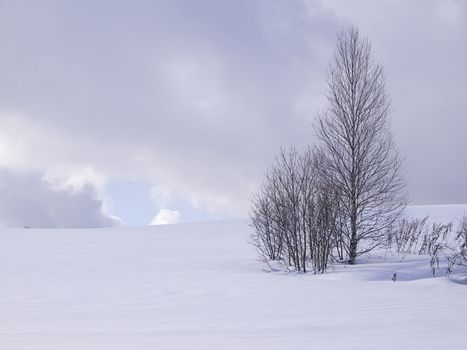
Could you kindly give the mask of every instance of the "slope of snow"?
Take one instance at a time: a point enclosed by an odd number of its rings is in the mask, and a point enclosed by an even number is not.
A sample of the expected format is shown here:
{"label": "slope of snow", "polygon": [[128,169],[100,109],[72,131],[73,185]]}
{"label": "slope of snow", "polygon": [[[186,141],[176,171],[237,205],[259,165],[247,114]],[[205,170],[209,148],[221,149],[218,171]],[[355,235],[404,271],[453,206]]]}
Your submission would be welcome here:
{"label": "slope of snow", "polygon": [[[242,221],[219,222],[137,228],[69,230],[4,229],[0,231],[0,349],[68,350],[173,349],[437,349],[465,349],[467,344],[467,287],[443,277],[431,278],[426,258],[408,257],[402,264],[398,258],[382,253],[374,254],[355,266],[340,266],[326,275],[266,273],[263,265],[256,260],[255,252],[247,242],[250,228]],[[392,282],[389,275],[398,271],[398,282]]]}
{"label": "slope of snow", "polygon": [[435,221],[444,223],[453,222],[454,225],[456,225],[458,220],[462,218],[463,215],[467,215],[467,204],[447,204],[443,205],[418,205],[410,206],[406,208],[406,214],[410,216],[422,218],[429,215],[430,221]]}

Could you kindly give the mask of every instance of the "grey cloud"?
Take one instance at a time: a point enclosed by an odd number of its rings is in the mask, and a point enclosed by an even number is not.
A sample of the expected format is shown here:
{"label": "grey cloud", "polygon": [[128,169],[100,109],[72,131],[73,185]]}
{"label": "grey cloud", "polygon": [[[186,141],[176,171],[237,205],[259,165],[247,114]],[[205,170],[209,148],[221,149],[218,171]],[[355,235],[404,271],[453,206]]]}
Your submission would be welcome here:
{"label": "grey cloud", "polygon": [[322,3],[330,7],[339,17],[355,24],[372,39],[375,54],[385,67],[389,93],[392,97],[393,128],[401,150],[407,160],[409,179],[409,190],[413,203],[467,203],[467,188],[464,184],[464,175],[467,171],[467,139],[464,135],[467,128],[467,73],[465,66],[467,58],[467,5],[464,1],[452,0],[434,1],[358,1],[348,2],[331,0]]}
{"label": "grey cloud", "polygon": [[85,185],[81,189],[63,188],[57,188],[48,183],[37,173],[19,173],[1,169],[0,174],[0,224],[9,227],[27,227],[44,228],[67,227],[75,228],[116,226],[121,224],[118,219],[103,212],[103,202],[97,198],[96,190],[90,185]]}
{"label": "grey cloud", "polygon": [[[307,16],[307,7],[300,1],[206,1],[113,2],[73,4],[69,2],[23,3],[5,2],[0,20],[0,41],[5,53],[0,60],[0,73],[3,78],[0,88],[0,106],[6,111],[17,111],[34,125],[57,130],[67,141],[67,157],[69,161],[87,163],[110,176],[128,174],[145,177],[157,185],[165,185],[189,199],[211,209],[226,209],[237,214],[248,206],[248,194],[256,185],[265,167],[281,144],[307,143],[311,129],[311,117],[303,97],[323,86],[323,74],[326,64],[317,48],[330,47],[338,24],[327,14],[317,12],[311,20]],[[52,165],[63,162],[63,158],[58,157],[48,160]]]}
{"label": "grey cloud", "polygon": [[[467,190],[460,190],[466,162],[463,153],[467,145],[461,133],[465,130],[466,72],[462,67],[467,51],[462,43],[467,41],[465,6],[461,2],[389,1],[281,1],[277,0],[203,1],[86,1],[74,2],[52,1],[5,1],[0,4],[0,115],[18,115],[25,127],[34,130],[34,138],[24,136],[0,118],[0,133],[14,132],[24,149],[22,167],[47,172],[50,168],[72,165],[89,165],[108,178],[119,177],[143,178],[157,186],[165,187],[205,209],[232,215],[245,214],[250,192],[256,188],[265,168],[281,145],[302,145],[313,141],[311,127],[316,112],[322,108],[327,68],[335,40],[335,34],[343,24],[354,23],[373,40],[376,55],[385,66],[393,105],[394,129],[402,151],[406,155],[411,179],[409,191],[415,202],[466,202]],[[457,4],[440,11],[439,3]]]}

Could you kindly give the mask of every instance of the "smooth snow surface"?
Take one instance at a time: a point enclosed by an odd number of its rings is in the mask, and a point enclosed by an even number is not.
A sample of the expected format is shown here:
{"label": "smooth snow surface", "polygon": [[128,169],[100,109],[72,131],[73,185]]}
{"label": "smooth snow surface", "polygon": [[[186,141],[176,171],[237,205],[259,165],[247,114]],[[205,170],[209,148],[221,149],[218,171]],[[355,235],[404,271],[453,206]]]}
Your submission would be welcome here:
{"label": "smooth snow surface", "polygon": [[[250,228],[242,221],[230,221],[140,228],[127,228],[72,230],[3,229],[0,234],[0,349],[68,350],[211,349],[467,349],[467,286],[443,277],[431,278],[427,258],[408,257],[401,263],[399,258],[380,252],[365,258],[357,266],[339,266],[324,275],[267,273],[263,264],[257,261],[255,252],[247,242]],[[393,283],[390,278],[395,271],[399,279]]]}
{"label": "smooth snow surface", "polygon": [[467,204],[448,204],[446,205],[418,205],[410,206],[406,208],[406,212],[407,216],[410,216],[422,218],[426,216],[429,216],[430,221],[442,222],[443,223],[453,222],[454,226],[456,226],[457,222],[463,215],[467,215]]}

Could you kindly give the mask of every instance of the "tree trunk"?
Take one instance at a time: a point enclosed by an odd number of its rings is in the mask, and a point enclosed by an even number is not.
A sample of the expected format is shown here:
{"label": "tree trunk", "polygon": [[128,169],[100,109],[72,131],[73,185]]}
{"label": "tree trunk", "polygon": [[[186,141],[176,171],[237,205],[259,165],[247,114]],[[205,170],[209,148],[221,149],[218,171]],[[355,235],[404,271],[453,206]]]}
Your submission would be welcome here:
{"label": "tree trunk", "polygon": [[349,245],[349,263],[353,265],[354,264],[356,263],[357,249],[358,242],[357,235],[357,210],[356,205],[353,205],[352,209],[351,218],[351,235]]}

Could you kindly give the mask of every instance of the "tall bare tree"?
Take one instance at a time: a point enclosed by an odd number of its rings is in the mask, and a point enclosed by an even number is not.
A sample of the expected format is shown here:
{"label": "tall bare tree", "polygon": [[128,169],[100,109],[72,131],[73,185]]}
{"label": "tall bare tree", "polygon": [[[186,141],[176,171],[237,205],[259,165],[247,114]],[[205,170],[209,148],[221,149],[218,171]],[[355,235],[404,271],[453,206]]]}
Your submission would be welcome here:
{"label": "tall bare tree", "polygon": [[316,134],[322,142],[325,155],[321,169],[328,186],[339,193],[338,199],[341,216],[344,220],[341,226],[343,242],[350,263],[355,263],[357,256],[371,250],[381,242],[380,238],[386,228],[390,227],[399,216],[406,204],[404,174],[403,164],[394,145],[390,130],[389,119],[390,101],[385,89],[385,80],[382,67],[374,62],[369,41],[361,37],[357,29],[352,27],[339,32],[333,61],[329,72],[327,98],[329,107],[319,118],[315,126]]}

